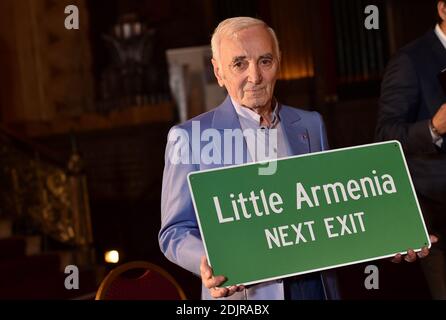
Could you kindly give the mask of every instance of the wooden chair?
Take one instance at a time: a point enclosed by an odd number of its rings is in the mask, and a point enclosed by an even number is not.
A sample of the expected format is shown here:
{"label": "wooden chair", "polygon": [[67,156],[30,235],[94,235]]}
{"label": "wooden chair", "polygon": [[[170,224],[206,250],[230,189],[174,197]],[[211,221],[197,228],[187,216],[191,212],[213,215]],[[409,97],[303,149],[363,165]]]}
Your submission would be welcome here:
{"label": "wooden chair", "polygon": [[126,263],[110,271],[101,283],[95,298],[97,300],[185,300],[186,298],[183,290],[173,277],[169,273],[159,266],[145,261],[136,261]]}

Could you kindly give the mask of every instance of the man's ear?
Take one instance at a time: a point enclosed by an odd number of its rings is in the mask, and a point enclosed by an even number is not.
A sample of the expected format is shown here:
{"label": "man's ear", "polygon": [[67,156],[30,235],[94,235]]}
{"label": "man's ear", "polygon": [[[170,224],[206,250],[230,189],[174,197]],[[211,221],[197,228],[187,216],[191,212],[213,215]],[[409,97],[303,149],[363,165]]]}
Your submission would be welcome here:
{"label": "man's ear", "polygon": [[224,87],[223,77],[222,76],[221,72],[222,72],[218,62],[213,58],[212,57],[211,61],[213,65],[214,74],[217,79],[218,83],[220,87]]}
{"label": "man's ear", "polygon": [[445,22],[446,20],[446,3],[442,1],[438,1],[437,7],[438,13],[438,14],[443,22]]}

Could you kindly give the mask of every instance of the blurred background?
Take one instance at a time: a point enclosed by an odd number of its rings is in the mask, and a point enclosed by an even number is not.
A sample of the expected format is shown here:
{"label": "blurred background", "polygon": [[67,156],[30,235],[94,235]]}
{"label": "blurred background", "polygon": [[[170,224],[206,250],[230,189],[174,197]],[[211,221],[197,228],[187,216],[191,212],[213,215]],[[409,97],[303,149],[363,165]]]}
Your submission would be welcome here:
{"label": "blurred background", "polygon": [[[216,106],[224,99],[225,93],[215,82],[210,64],[210,36],[220,20],[234,16],[251,16],[263,19],[277,32],[283,54],[281,75],[276,87],[276,95],[282,103],[322,113],[326,123],[331,149],[373,142],[381,77],[388,60],[396,50],[434,27],[437,20],[435,0],[187,0],[0,0],[0,299],[92,299],[100,283],[109,270],[127,261],[144,260],[157,264],[170,273],[179,283],[189,299],[200,299],[200,279],[169,262],[160,252],[157,236],[160,225],[160,198],[166,134],[171,126]],[[364,290],[364,264],[340,268],[341,287],[347,299],[400,299],[425,298],[429,296],[418,264],[394,265],[386,261],[377,261],[380,271],[380,290]],[[80,290],[66,290],[64,267],[71,264],[78,265],[80,272]],[[379,30],[364,29],[364,8],[371,3],[379,7]],[[79,31],[64,28],[66,5],[75,5],[79,10]]]}

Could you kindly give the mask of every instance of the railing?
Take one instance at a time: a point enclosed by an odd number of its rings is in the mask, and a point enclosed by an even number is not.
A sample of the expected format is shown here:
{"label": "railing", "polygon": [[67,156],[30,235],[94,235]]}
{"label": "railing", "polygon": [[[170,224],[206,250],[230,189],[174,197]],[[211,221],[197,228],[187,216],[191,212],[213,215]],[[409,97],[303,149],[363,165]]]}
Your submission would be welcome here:
{"label": "railing", "polygon": [[82,171],[82,160],[75,150],[67,160],[52,151],[24,139],[0,125],[0,217],[7,217],[14,221],[15,231],[22,233],[31,233],[40,232],[60,242],[84,247],[93,244],[92,231],[86,178]]}

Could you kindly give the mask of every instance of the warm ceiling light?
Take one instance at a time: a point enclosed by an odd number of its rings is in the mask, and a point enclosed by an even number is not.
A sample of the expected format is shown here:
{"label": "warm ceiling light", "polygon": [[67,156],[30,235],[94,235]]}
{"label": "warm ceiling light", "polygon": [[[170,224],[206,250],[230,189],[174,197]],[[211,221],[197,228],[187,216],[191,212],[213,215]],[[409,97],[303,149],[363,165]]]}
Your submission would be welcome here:
{"label": "warm ceiling light", "polygon": [[108,263],[118,263],[119,261],[119,252],[116,250],[110,250],[105,253],[105,261]]}

